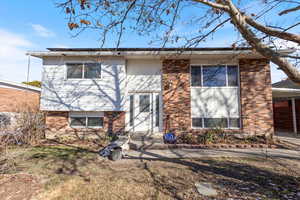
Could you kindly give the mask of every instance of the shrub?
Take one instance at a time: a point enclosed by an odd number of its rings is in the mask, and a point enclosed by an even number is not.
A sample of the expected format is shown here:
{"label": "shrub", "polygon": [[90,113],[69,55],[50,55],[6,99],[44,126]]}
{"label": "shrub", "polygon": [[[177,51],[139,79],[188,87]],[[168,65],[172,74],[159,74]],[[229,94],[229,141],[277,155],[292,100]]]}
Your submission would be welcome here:
{"label": "shrub", "polygon": [[180,135],[177,137],[177,143],[193,144],[197,144],[197,139],[193,134],[189,133],[184,133]]}
{"label": "shrub", "polygon": [[41,112],[34,110],[29,107],[25,109],[23,108],[22,107],[22,111],[15,114],[14,119],[15,117],[14,122],[9,125],[9,127],[2,127],[0,131],[0,144],[2,148],[8,145],[17,144],[25,144],[32,145],[39,144],[39,143],[45,136],[45,116],[43,112]]}

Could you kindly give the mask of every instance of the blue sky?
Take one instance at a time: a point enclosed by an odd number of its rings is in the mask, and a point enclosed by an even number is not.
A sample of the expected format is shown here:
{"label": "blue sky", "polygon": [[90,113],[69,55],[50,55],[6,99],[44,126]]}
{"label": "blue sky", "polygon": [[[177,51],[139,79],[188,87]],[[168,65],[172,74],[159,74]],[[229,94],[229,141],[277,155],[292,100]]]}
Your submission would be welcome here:
{"label": "blue sky", "polygon": [[[2,1],[0,4],[0,56],[1,63],[0,68],[0,79],[9,80],[19,82],[26,80],[27,62],[26,51],[31,50],[44,50],[48,47],[99,47],[99,35],[95,32],[87,31],[74,38],[69,30],[67,26],[67,21],[61,10],[55,7],[54,0],[10,0],[8,1]],[[214,39],[209,40],[201,46],[230,46],[237,36],[229,24],[216,34]],[[148,40],[144,37],[140,37],[135,34],[127,34],[123,40],[122,47],[148,47]],[[40,80],[42,64],[40,59],[32,58],[30,76],[30,80]],[[280,80],[286,76],[273,66],[272,69],[272,82]],[[177,26],[177,31],[182,32],[187,31],[183,25]],[[113,47],[113,45],[106,44],[107,47]]]}

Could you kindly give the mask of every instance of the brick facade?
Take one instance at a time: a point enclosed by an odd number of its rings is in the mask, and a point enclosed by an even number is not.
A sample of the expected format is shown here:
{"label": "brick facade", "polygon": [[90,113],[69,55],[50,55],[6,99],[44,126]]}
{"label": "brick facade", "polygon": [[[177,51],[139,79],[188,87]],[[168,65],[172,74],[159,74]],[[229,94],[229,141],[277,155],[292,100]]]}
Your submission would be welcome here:
{"label": "brick facade", "polygon": [[46,128],[47,126],[46,137],[49,138],[61,137],[66,137],[74,139],[79,138],[99,138],[109,133],[123,133],[125,125],[125,112],[104,112],[104,117],[103,128],[73,128],[69,126],[69,112],[61,112],[63,111],[55,112],[53,111],[46,114]]}
{"label": "brick facade", "polygon": [[0,86],[0,112],[19,112],[31,110],[36,111],[39,109],[39,104],[40,94],[41,93],[32,91],[10,88],[1,88]]}
{"label": "brick facade", "polygon": [[[240,130],[233,129],[235,130],[226,129],[226,131],[233,132],[242,132],[248,134],[265,134],[269,135],[274,133],[273,124],[272,92],[269,61],[265,59],[242,59],[239,61],[240,69],[240,86],[241,118],[242,125]],[[190,99],[191,95],[190,82],[190,61],[186,59],[180,60],[164,60],[162,68],[162,85],[163,106],[164,132],[173,131],[177,134],[188,132],[199,133],[203,132],[206,129],[191,129],[191,104]]]}
{"label": "brick facade", "polygon": [[176,131],[176,133],[183,133],[191,130],[191,117],[190,86],[190,61],[185,59],[179,60],[169,60],[163,60],[162,73],[162,85],[163,89],[162,93],[163,103],[163,109],[164,131]]}
{"label": "brick facade", "polygon": [[242,126],[243,132],[249,134],[262,134],[271,135],[274,133],[273,122],[272,91],[270,71],[269,61],[265,59],[242,59],[239,61],[240,73],[240,93]]}

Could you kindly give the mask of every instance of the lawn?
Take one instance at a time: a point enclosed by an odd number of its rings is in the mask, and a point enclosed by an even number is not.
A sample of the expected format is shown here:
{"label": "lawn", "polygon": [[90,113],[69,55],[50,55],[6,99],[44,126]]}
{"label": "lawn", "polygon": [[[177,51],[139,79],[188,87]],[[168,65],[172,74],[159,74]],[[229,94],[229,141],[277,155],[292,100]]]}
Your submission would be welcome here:
{"label": "lawn", "polygon": [[[100,157],[94,152],[79,148],[67,146],[42,146],[38,147],[23,148],[19,147],[10,149],[6,155],[2,154],[0,160],[0,192],[1,200],[37,199],[64,200],[124,199],[231,199],[297,199],[297,192],[300,196],[299,174],[300,170],[300,160],[274,159],[218,158],[196,159],[160,159],[154,160],[126,159],[115,162],[109,161]],[[195,182],[210,182],[218,192],[218,196],[213,198],[201,196],[195,188]]]}

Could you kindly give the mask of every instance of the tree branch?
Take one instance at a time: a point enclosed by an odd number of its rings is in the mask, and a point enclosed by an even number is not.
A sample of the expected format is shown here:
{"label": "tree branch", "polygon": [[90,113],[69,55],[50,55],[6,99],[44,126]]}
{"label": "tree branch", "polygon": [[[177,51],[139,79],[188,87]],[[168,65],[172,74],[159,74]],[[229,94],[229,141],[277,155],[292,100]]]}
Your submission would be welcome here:
{"label": "tree branch", "polygon": [[226,0],[227,5],[230,9],[228,13],[231,17],[234,24],[241,34],[251,46],[255,48],[255,50],[263,56],[269,59],[274,63],[280,67],[280,69],[284,71],[291,80],[299,84],[300,84],[300,73],[295,66],[294,66],[286,59],[280,56],[280,54],[266,45],[261,42],[260,40],[252,31],[247,25],[246,18],[242,14],[235,6],[232,2],[231,0]]}
{"label": "tree branch", "polygon": [[257,22],[250,17],[248,16],[243,16],[245,17],[245,21],[250,25],[260,31],[271,36],[277,37],[282,39],[295,42],[299,44],[300,44],[300,35],[294,34],[287,32],[277,30],[273,28],[267,27]]}
{"label": "tree branch", "polygon": [[208,0],[192,0],[196,2],[202,3],[209,6],[214,8],[219,9],[226,11],[230,10],[229,9],[229,7],[225,5],[219,3],[215,3]]}
{"label": "tree branch", "polygon": [[296,6],[296,7],[288,9],[285,10],[279,13],[278,15],[281,16],[289,13],[292,12],[299,10],[300,10],[300,6]]}

